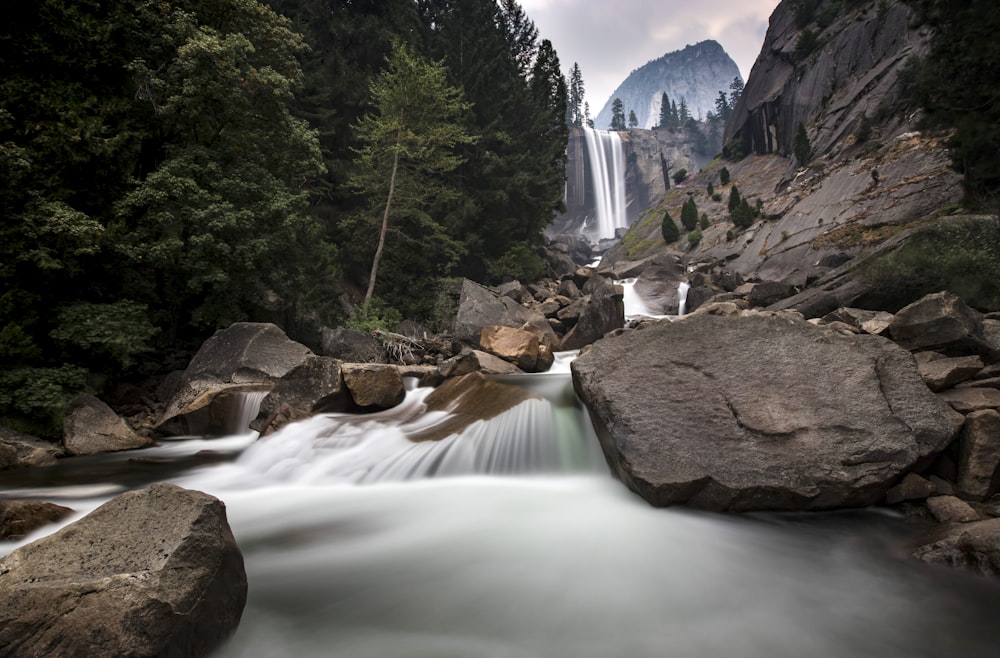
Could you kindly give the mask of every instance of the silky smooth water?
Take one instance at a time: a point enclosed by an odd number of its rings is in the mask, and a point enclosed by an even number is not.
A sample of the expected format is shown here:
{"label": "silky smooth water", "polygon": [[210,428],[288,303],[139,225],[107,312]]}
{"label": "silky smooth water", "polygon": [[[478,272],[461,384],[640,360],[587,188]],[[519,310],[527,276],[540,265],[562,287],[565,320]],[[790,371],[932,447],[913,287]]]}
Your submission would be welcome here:
{"label": "silky smooth water", "polygon": [[588,127],[583,127],[592,183],[591,187],[592,199],[596,215],[596,225],[587,225],[586,231],[594,241],[615,237],[617,229],[628,227],[625,186],[625,164],[624,149],[621,138],[617,132],[596,130]]}
{"label": "silky smooth water", "polygon": [[[250,597],[237,633],[217,654],[221,657],[593,657],[921,657],[998,655],[1000,588],[995,581],[918,563],[907,556],[911,530],[896,517],[876,510],[836,514],[728,516],[650,507],[611,477],[596,450],[597,440],[564,374],[504,379],[540,389],[552,402],[532,402],[439,444],[415,449],[406,434],[440,420],[422,413],[423,390],[413,390],[399,409],[363,417],[330,415],[295,424],[259,441],[251,435],[190,444],[192,453],[210,443],[235,459],[196,467],[170,480],[222,497],[247,564]],[[32,491],[85,511],[111,494],[79,495],[57,483]],[[174,442],[147,454],[176,457],[186,442]],[[138,486],[133,482],[104,476],[113,488]],[[18,487],[3,487],[3,497],[18,495]],[[452,462],[427,456],[452,455]]]}

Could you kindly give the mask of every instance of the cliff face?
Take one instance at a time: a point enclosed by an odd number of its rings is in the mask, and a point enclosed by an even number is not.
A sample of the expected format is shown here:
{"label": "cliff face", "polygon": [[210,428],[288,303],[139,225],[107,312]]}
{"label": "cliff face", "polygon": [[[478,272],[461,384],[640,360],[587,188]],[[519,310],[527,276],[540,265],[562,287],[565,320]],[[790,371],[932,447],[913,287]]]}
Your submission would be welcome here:
{"label": "cliff face", "polygon": [[[799,287],[823,273],[816,265],[828,256],[853,258],[941,214],[943,209],[962,200],[960,178],[951,168],[945,138],[919,132],[919,108],[910,89],[914,58],[927,52],[930,35],[914,27],[911,10],[900,0],[820,0],[809,15],[796,15],[797,2],[783,0],[773,13],[764,45],[724,134],[731,159],[717,159],[681,189],[669,190],[633,227],[628,236],[608,255],[608,262],[635,260],[666,251],[683,252],[688,264],[724,262],[745,276],[785,281]],[[685,238],[667,247],[658,234],[664,209],[678,218],[681,204],[690,195],[711,223],[694,249]],[[734,227],[726,204],[733,186],[760,211],[760,216],[746,229]],[[802,123],[813,151],[808,163],[800,163],[792,155],[795,130]],[[720,175],[723,166],[731,173],[732,183],[723,186]],[[715,199],[706,193],[709,181],[714,185]]]}
{"label": "cliff face", "polygon": [[730,85],[734,78],[742,78],[736,64],[717,42],[709,40],[688,46],[682,50],[669,53],[633,71],[619,86],[607,101],[595,120],[597,128],[607,129],[610,125],[612,114],[612,104],[615,98],[621,98],[627,119],[629,111],[634,111],[640,128],[653,128],[659,122],[662,93],[667,93],[669,99],[679,104],[684,99],[693,118],[705,118],[708,112],[715,112],[715,101],[720,90],[728,94]]}

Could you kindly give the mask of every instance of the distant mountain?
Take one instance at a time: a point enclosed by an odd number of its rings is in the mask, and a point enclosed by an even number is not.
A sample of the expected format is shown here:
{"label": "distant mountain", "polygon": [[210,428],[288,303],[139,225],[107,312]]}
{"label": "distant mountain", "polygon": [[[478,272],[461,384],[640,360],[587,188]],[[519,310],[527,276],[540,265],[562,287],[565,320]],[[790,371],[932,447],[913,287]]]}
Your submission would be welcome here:
{"label": "distant mountain", "polygon": [[679,104],[684,99],[692,116],[696,118],[704,118],[709,111],[714,112],[719,91],[729,92],[729,86],[735,77],[742,79],[737,65],[718,42],[710,39],[660,57],[633,71],[618,87],[597,116],[594,126],[604,130],[610,126],[612,113],[611,106],[615,98],[620,98],[624,105],[626,121],[630,111],[634,111],[641,128],[652,128],[659,122],[661,98],[665,91],[670,100]]}

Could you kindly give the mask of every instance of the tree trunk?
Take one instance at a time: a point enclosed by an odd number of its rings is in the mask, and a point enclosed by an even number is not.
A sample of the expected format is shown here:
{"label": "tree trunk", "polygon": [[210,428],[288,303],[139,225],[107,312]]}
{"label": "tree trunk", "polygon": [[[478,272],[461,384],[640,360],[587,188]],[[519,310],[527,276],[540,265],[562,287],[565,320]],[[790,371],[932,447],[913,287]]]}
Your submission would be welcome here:
{"label": "tree trunk", "polygon": [[393,162],[388,195],[383,216],[379,239],[376,251],[374,256],[367,289],[363,302],[366,306],[370,301],[374,291],[378,267],[383,250],[387,232],[391,205],[393,200],[395,183],[398,169],[399,159],[399,142],[397,142]]}

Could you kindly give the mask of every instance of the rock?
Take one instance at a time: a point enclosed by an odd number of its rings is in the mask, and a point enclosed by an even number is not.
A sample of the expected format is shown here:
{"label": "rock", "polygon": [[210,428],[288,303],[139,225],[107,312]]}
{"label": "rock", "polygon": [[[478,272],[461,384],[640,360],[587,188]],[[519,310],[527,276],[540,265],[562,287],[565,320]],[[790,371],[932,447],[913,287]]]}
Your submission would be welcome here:
{"label": "rock", "polygon": [[969,387],[950,389],[936,394],[957,411],[967,414],[979,410],[1000,408],[1000,390],[992,388]]}
{"label": "rock", "polygon": [[441,372],[444,377],[448,378],[459,377],[474,372],[481,372],[485,374],[509,374],[524,373],[516,365],[486,352],[468,349],[442,365]]}
{"label": "rock", "polygon": [[735,302],[712,302],[700,307],[683,317],[690,317],[693,315],[715,315],[727,317],[736,317],[740,315],[744,309],[741,305]]}
{"label": "rock", "polygon": [[539,341],[537,335],[529,331],[515,328],[499,326],[489,326],[482,329],[480,340],[481,347],[486,351],[514,364],[519,368],[528,372],[534,372],[537,364],[539,353]]}
{"label": "rock", "polygon": [[302,419],[317,413],[344,411],[351,407],[352,399],[344,384],[341,372],[341,362],[334,358],[322,356],[309,356],[304,363],[294,368],[279,379],[261,403],[258,415],[250,424],[250,428],[258,431],[263,435],[273,432],[289,421]]}
{"label": "rock", "polygon": [[543,344],[539,344],[538,358],[535,365],[534,372],[540,373],[548,371],[555,362],[555,354],[549,347]]}
{"label": "rock", "polygon": [[979,514],[966,502],[952,495],[944,495],[928,498],[926,504],[932,515],[939,523],[968,523],[980,520]]}
{"label": "rock", "polygon": [[875,335],[881,335],[885,334],[893,318],[891,313],[846,307],[842,307],[822,317],[825,322],[830,323],[836,321],[843,322],[861,331]]}
{"label": "rock", "polygon": [[224,404],[231,402],[232,395],[247,391],[269,388],[278,379],[313,355],[307,347],[288,338],[279,327],[267,323],[235,323],[228,328],[217,332],[205,342],[192,359],[185,371],[177,391],[166,406],[156,425],[157,431],[178,434],[216,430],[216,419],[227,415],[211,408],[220,395],[229,393],[230,401],[220,400]]}
{"label": "rock", "polygon": [[959,450],[957,490],[961,496],[975,500],[984,500],[997,491],[998,487],[994,483],[997,478],[1000,465],[1000,413],[993,409],[973,411],[966,418],[959,440]]}
{"label": "rock", "polygon": [[48,502],[29,500],[0,500],[0,540],[10,540],[21,539],[35,530],[44,526],[58,521],[73,513],[72,509]]}
{"label": "rock", "polygon": [[925,382],[932,391],[938,392],[952,387],[972,377],[980,371],[984,365],[982,359],[976,356],[934,359],[928,362],[918,364],[919,371]]}
{"label": "rock", "polygon": [[961,427],[962,418],[939,402],[921,380],[910,355],[890,341],[870,335],[842,335],[791,317],[758,315],[737,318],[697,315],[676,323],[662,323],[598,342],[572,363],[574,386],[594,419],[605,455],[619,478],[653,505],[685,504],[713,510],[789,509],[822,509],[875,504],[901,476],[946,447]]}
{"label": "rock", "polygon": [[923,500],[933,495],[936,491],[936,487],[928,480],[914,473],[908,473],[900,483],[890,489],[886,494],[885,502],[890,505],[897,504],[904,501],[915,500]]}
{"label": "rock", "polygon": [[572,278],[566,278],[561,281],[557,290],[558,294],[565,297],[570,300],[578,298],[582,295],[581,291]]}
{"label": "rock", "polygon": [[[937,350],[952,356],[971,354],[978,354],[989,357],[995,350],[985,341],[981,318],[978,312],[971,308],[957,295],[945,291],[928,295],[898,311],[890,324],[889,333],[893,339],[908,350]],[[991,362],[998,359],[988,358]]]}
{"label": "rock", "polygon": [[624,327],[624,305],[622,288],[598,277],[594,277],[593,291],[584,306],[576,323],[564,337],[561,346],[561,350],[570,350],[579,349],[601,338],[607,333]]}
{"label": "rock", "polygon": [[58,458],[65,454],[60,446],[0,426],[0,469],[34,466],[47,466],[54,465]]}
{"label": "rock", "polygon": [[503,326],[521,328],[526,323],[531,324],[550,337],[552,341],[556,340],[555,335],[544,316],[527,309],[508,297],[499,295],[480,285],[466,279],[463,283],[458,308],[454,322],[453,333],[455,337],[470,345],[478,345],[483,327],[490,326]]}
{"label": "rock", "polygon": [[63,425],[63,441],[67,455],[86,455],[147,447],[153,445],[152,441],[135,433],[130,427],[105,404],[94,396],[84,395],[79,398],[65,418]]}
{"label": "rock", "polygon": [[551,240],[550,243],[553,248],[567,254],[577,265],[588,265],[593,259],[593,250],[591,244],[579,234],[571,234],[564,233],[555,235]]}
{"label": "rock", "polygon": [[955,491],[953,483],[934,474],[928,475],[928,479],[935,487],[936,493],[942,496],[955,496]]}
{"label": "rock", "polygon": [[207,656],[236,629],[246,600],[247,582],[242,557],[227,523],[224,503],[208,495],[160,483],[144,490],[122,494],[78,521],[49,536],[18,549],[0,561],[0,645],[8,656]]}
{"label": "rock", "polygon": [[323,328],[321,332],[321,355],[347,362],[364,363],[381,363],[385,361],[385,353],[382,343],[366,332],[342,327],[335,328]]}
{"label": "rock", "polygon": [[487,379],[482,373],[474,372],[460,377],[449,379],[428,395],[424,402],[428,412],[448,412],[447,416],[440,422],[409,436],[412,441],[438,440],[460,432],[476,421],[490,419],[528,400],[541,399],[540,395],[525,388]]}
{"label": "rock", "polygon": [[397,367],[389,365],[373,364],[343,364],[342,369],[343,381],[352,398],[357,406],[364,409],[387,409],[395,406],[402,402],[405,397],[405,388],[400,371]]}
{"label": "rock", "polygon": [[754,285],[748,296],[748,301],[751,307],[765,307],[774,304],[795,294],[795,288],[787,283],[774,281],[764,281]]}
{"label": "rock", "polygon": [[915,550],[914,557],[929,563],[944,564],[953,567],[964,568],[988,576],[1000,576],[1000,519],[990,519],[955,527],[945,538],[930,544],[922,546]]}

